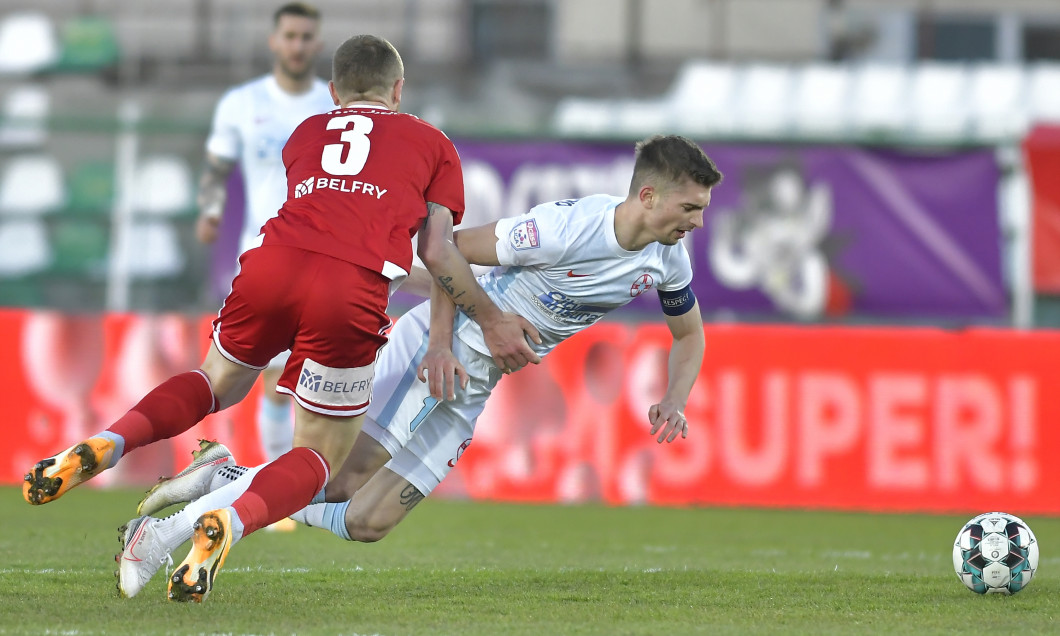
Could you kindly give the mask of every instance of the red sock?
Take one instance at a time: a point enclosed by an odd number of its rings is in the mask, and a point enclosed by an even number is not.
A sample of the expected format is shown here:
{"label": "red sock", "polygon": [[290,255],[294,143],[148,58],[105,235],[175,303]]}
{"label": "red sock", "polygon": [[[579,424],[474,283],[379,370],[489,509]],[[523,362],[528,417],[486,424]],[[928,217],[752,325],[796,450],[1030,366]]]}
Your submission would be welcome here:
{"label": "red sock", "polygon": [[169,438],[185,432],[215,410],[215,398],[209,381],[201,371],[192,371],[175,376],[164,382],[151,391],[107,430],[123,437],[125,441],[122,455],[126,454],[132,450],[159,440]]}
{"label": "red sock", "polygon": [[329,469],[327,461],[315,451],[306,447],[297,447],[286,453],[261,469],[253,479],[247,490],[232,505],[244,526],[243,536],[291,515],[306,506],[328,481]]}

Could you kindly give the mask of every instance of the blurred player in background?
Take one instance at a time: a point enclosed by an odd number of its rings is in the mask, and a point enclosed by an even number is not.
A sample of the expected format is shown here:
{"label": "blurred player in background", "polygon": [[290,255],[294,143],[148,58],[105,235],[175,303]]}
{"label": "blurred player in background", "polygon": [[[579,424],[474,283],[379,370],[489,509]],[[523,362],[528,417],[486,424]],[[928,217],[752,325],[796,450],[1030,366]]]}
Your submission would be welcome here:
{"label": "blurred player in background", "polygon": [[[193,548],[170,580],[169,599],[200,602],[207,597],[232,545],[245,536],[305,507],[323,493],[332,466],[340,466],[350,453],[371,399],[376,360],[391,322],[386,313],[390,294],[412,269],[412,237],[418,234],[417,252],[434,279],[468,316],[477,321],[498,367],[513,370],[541,361],[525,337],[541,342],[536,330],[525,319],[501,311],[477,283],[467,262],[452,241],[452,227],[463,211],[463,183],[457,150],[443,133],[415,117],[399,113],[405,70],[397,50],[387,40],[367,35],[350,38],[335,51],[330,92],[338,109],[306,119],[293,133],[282,154],[289,178],[288,198],[278,215],[267,222],[256,246],[240,256],[240,269],[214,323],[211,347],[200,369],[172,377],[154,389],[108,429],[34,465],[25,477],[23,496],[31,505],[47,503],[115,464],[129,451],[184,432],[208,415],[243,400],[270,359],[287,348],[292,351],[277,388],[296,399],[294,448],[262,468],[232,506],[207,512],[194,522]],[[144,524],[127,527],[122,541],[134,544]]]}
{"label": "blurred player in background", "polygon": [[[498,306],[528,318],[538,329],[543,341],[534,348],[542,357],[563,341],[650,288],[656,288],[673,341],[669,354],[666,391],[648,410],[649,431],[660,443],[687,436],[688,425],[683,412],[702,364],[705,345],[701,313],[691,287],[691,259],[679,239],[703,225],[704,211],[722,174],[695,143],[679,136],[655,137],[639,144],[628,196],[599,195],[538,205],[524,215],[457,232],[458,247],[471,263],[499,266],[478,280]],[[443,480],[470,443],[477,419],[497,382],[509,370],[491,360],[480,329],[433,286],[430,301],[419,304],[398,321],[380,358],[373,399],[363,429],[341,470],[326,487],[326,500],[297,513],[295,519],[328,529],[346,540],[375,541],[382,538]],[[173,550],[191,537],[191,524],[200,514],[235,500],[261,468],[238,468],[223,445],[203,441],[195,461],[179,475],[154,487],[137,511],[145,516],[174,503],[201,497],[180,512],[162,520],[144,516],[127,524],[142,531],[126,545],[119,562],[131,564],[119,573],[122,589],[139,591]]]}
{"label": "blurred player in background", "polygon": [[[273,13],[273,28],[267,42],[273,55],[273,67],[270,73],[230,89],[222,97],[215,110],[211,131],[206,143],[205,169],[200,180],[198,201],[200,214],[195,231],[200,241],[212,245],[217,239],[227,196],[226,185],[230,174],[238,162],[242,173],[246,202],[239,246],[240,254],[252,247],[263,225],[276,214],[287,198],[287,181],[281,152],[294,129],[306,118],[332,109],[334,104],[326,82],[313,75],[314,64],[323,47],[319,36],[320,14],[314,6],[294,1],[280,7]],[[290,400],[275,389],[289,354],[288,350],[273,358],[262,373],[263,390],[257,413],[257,427],[266,459],[271,461],[292,448],[293,440],[293,412]],[[269,527],[274,530],[293,530],[296,524],[286,518]]]}

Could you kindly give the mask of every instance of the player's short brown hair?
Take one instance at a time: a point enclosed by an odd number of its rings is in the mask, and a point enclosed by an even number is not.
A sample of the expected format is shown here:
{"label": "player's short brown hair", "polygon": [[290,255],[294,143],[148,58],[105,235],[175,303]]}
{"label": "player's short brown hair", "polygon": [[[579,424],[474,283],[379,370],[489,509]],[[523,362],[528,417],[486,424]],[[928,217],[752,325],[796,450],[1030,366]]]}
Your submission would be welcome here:
{"label": "player's short brown hair", "polygon": [[308,18],[319,21],[320,19],[320,13],[319,9],[310,4],[302,2],[291,2],[281,6],[274,12],[273,17],[274,27],[279,25],[280,20],[284,15],[288,15]]}
{"label": "player's short brown hair", "polygon": [[359,35],[350,38],[341,44],[336,51],[333,58],[333,78],[336,92],[344,102],[369,96],[380,97],[388,96],[396,81],[404,76],[403,64],[400,55],[394,46],[385,39],[370,35]]}
{"label": "player's short brown hair", "polygon": [[662,189],[678,185],[686,178],[706,187],[713,187],[722,181],[722,175],[714,163],[696,143],[684,137],[675,135],[656,135],[636,144],[634,171],[630,189],[631,193],[637,192],[643,186],[649,184]]}

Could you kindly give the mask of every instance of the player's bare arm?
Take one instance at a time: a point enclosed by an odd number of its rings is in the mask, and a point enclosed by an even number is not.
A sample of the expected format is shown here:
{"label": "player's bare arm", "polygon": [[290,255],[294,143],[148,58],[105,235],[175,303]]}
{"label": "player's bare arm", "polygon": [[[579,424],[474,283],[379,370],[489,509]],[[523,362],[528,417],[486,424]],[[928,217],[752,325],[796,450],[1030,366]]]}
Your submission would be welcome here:
{"label": "player's bare arm", "polygon": [[428,382],[431,397],[441,400],[455,400],[456,383],[459,382],[461,388],[466,388],[470,378],[465,368],[457,359],[452,351],[453,327],[456,314],[455,306],[447,294],[435,284],[431,290],[430,321],[428,347],[423,359],[417,369],[417,373],[421,382]]}
{"label": "player's bare arm", "polygon": [[455,306],[480,325],[485,341],[498,368],[505,372],[512,372],[530,363],[538,364],[541,358],[528,346],[524,333],[538,343],[542,342],[537,329],[520,316],[501,311],[478,284],[467,261],[457,248],[453,240],[452,214],[446,207],[431,203],[428,207],[428,214],[423,228],[419,233],[417,253],[434,278],[435,283],[448,294]]}
{"label": "player's bare arm", "polygon": [[199,181],[199,189],[197,197],[197,203],[200,212],[196,228],[197,238],[203,243],[209,244],[216,241],[223,212],[227,197],[226,183],[228,178],[234,167],[235,163],[207,153],[205,160],[205,167]]}
{"label": "player's bare arm", "polygon": [[459,230],[454,233],[454,241],[457,247],[469,263],[477,265],[496,266],[500,264],[497,254],[496,245],[497,241],[495,230],[497,223],[493,222],[486,225]]}
{"label": "player's bare arm", "polygon": [[673,338],[668,360],[668,378],[666,391],[661,401],[651,406],[649,410],[650,435],[658,435],[657,441],[661,443],[674,441],[680,433],[681,438],[687,437],[688,425],[684,412],[688,399],[701,367],[705,349],[705,340],[701,315],[697,301],[689,311],[677,316],[667,315],[666,322]]}
{"label": "player's bare arm", "polygon": [[[494,234],[496,222],[487,225],[454,231],[454,242],[470,265],[493,266],[499,265],[496,249],[496,239]],[[433,280],[431,274],[421,267],[413,266],[409,275],[401,284],[401,291],[429,299]]]}

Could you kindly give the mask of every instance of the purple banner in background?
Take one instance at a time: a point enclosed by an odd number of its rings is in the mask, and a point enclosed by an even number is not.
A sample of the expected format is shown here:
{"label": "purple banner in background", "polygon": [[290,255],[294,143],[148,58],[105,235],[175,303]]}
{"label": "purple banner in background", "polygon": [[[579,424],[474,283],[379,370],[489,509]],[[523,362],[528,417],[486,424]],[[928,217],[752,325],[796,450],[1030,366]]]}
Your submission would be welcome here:
{"label": "purple banner in background", "polygon": [[[991,150],[915,154],[847,147],[703,146],[726,177],[714,191],[703,228],[686,239],[695,270],[693,287],[705,315],[720,313],[768,318],[813,319],[853,316],[877,319],[1001,320],[1007,316],[1008,302],[1002,279],[998,200],[999,171]],[[464,224],[472,226],[524,212],[537,203],[598,193],[625,195],[633,167],[633,144],[560,142],[455,142],[463,162],[467,203]],[[657,299],[652,295],[631,305],[633,309],[660,312]]]}

